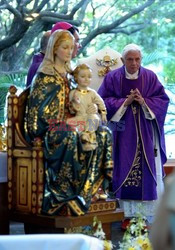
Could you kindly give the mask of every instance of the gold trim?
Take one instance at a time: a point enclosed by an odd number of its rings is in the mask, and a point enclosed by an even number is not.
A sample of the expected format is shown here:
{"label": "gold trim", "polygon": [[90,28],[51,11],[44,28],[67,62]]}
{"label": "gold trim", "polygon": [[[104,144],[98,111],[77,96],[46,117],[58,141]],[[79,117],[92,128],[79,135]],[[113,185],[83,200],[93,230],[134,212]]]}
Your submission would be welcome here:
{"label": "gold trim", "polygon": [[87,89],[85,90],[77,88],[76,90],[82,94],[86,94],[90,91]]}
{"label": "gold trim", "polygon": [[11,190],[12,186],[12,182],[10,181],[8,181],[8,188],[10,188]]}
{"label": "gold trim", "polygon": [[25,150],[19,149],[14,149],[13,152],[13,156],[17,157],[21,157],[30,158],[31,156],[31,151],[29,150],[23,149]]}
{"label": "gold trim", "polygon": [[28,146],[26,147],[31,147],[31,145],[27,143],[22,134],[21,133],[20,126],[19,128],[19,123],[17,122],[15,122],[15,130],[18,134],[20,142],[21,140],[20,144],[25,147]]}
{"label": "gold trim", "polygon": [[12,104],[12,98],[9,97],[8,100],[8,104]]}
{"label": "gold trim", "polygon": [[16,120],[18,116],[18,107],[19,106],[15,105],[13,107],[13,116]]}
{"label": "gold trim", "polygon": [[10,149],[8,149],[7,154],[8,152],[8,156],[12,156],[12,150]]}
{"label": "gold trim", "polygon": [[37,163],[36,159],[33,159],[32,162],[32,182],[35,183],[37,182]]}
{"label": "gold trim", "polygon": [[[136,160],[137,154],[137,147],[136,145],[136,149],[134,159],[130,168],[130,170],[127,175],[123,182],[121,184],[116,191],[113,192],[116,193],[117,193],[119,189],[123,186],[124,183],[127,179],[131,172],[133,167]],[[139,141],[138,137],[139,139],[138,134],[138,130],[136,120],[134,112],[133,114],[135,125],[137,137],[137,141],[136,144],[137,142],[137,146]]]}
{"label": "gold trim", "polygon": [[139,114],[139,118],[138,116],[139,120],[138,118],[139,122],[139,127],[140,137],[142,142],[142,146],[145,158],[146,161],[149,169],[154,180],[155,180],[155,181],[157,185],[157,181],[152,172],[152,170],[149,163],[146,153],[144,144],[141,131],[140,124],[140,112]]}
{"label": "gold trim", "polygon": [[32,204],[31,197],[32,193],[31,180],[31,162],[29,159],[27,162],[25,158],[19,158],[21,159],[17,159],[17,184],[16,182],[17,186],[16,205],[17,210],[30,212],[31,210],[31,202]]}
{"label": "gold trim", "polygon": [[69,201],[68,203],[71,208],[76,214],[80,216],[85,214],[85,213],[81,211],[81,209],[77,206],[76,202],[72,200],[73,201]]}
{"label": "gold trim", "polygon": [[88,214],[91,213],[106,211],[114,211],[117,207],[117,205],[116,201],[112,200],[114,201],[110,201],[106,200],[104,201],[100,201],[93,203],[92,202],[89,208],[88,213]]}
{"label": "gold trim", "polygon": [[8,127],[7,132],[7,140],[8,148],[11,148],[12,146],[12,129]]}
{"label": "gold trim", "polygon": [[10,190],[12,189],[8,190],[8,203],[11,203],[12,201],[12,190]]}
{"label": "gold trim", "polygon": [[37,188],[37,187],[34,183],[32,186],[32,192],[36,192]]}
{"label": "gold trim", "polygon": [[11,120],[12,116],[12,106],[10,104],[8,107],[8,119]]}
{"label": "gold trim", "polygon": [[37,154],[38,153],[34,150],[32,153],[32,157],[35,158],[36,158]]}
{"label": "gold trim", "polygon": [[37,202],[37,198],[36,193],[32,193],[32,206],[36,207]]}
{"label": "gold trim", "polygon": [[8,157],[8,180],[11,181],[12,179],[12,158],[10,157]]}
{"label": "gold trim", "polygon": [[41,158],[43,158],[43,152],[41,151],[39,151],[38,156]]}
{"label": "gold trim", "polygon": [[27,146],[22,142],[20,136],[19,138],[18,131],[17,130],[13,131],[15,132],[15,146],[19,147],[17,146],[23,147]]}
{"label": "gold trim", "polygon": [[16,97],[13,99],[13,103],[16,104],[18,103],[18,99]]}

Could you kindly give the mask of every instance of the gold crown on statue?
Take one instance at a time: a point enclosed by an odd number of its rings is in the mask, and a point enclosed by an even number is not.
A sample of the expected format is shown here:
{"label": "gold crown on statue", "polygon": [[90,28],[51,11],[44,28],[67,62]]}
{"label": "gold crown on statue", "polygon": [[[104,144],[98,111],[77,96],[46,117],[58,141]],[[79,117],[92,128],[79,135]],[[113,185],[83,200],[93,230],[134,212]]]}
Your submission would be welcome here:
{"label": "gold crown on statue", "polygon": [[97,65],[102,67],[102,69],[98,70],[98,76],[105,76],[109,71],[110,73],[111,69],[110,67],[116,65],[117,63],[117,59],[110,59],[112,58],[108,55],[106,55],[102,58],[104,59],[96,59],[96,63]]}

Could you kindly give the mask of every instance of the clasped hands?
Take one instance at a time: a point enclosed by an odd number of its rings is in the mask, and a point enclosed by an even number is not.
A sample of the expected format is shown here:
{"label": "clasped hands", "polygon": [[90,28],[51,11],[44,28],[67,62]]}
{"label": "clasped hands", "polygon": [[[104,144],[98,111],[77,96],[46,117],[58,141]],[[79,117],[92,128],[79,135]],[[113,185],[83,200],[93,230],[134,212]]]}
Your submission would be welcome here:
{"label": "clasped hands", "polygon": [[129,95],[127,95],[127,98],[124,104],[124,106],[126,106],[130,105],[133,101],[137,101],[140,105],[143,105],[144,101],[144,99],[141,94],[139,90],[136,88],[134,91],[132,88]]}

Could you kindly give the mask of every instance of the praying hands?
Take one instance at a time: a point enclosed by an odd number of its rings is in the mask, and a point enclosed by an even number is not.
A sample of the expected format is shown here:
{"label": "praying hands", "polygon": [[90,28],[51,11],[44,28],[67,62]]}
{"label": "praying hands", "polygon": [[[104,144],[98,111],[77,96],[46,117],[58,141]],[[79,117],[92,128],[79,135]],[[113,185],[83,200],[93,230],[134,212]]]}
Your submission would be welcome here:
{"label": "praying hands", "polygon": [[139,90],[136,88],[134,91],[132,88],[129,95],[127,95],[127,98],[124,104],[124,106],[126,106],[130,105],[133,101],[137,101],[140,105],[143,105],[144,101],[144,99],[141,94]]}

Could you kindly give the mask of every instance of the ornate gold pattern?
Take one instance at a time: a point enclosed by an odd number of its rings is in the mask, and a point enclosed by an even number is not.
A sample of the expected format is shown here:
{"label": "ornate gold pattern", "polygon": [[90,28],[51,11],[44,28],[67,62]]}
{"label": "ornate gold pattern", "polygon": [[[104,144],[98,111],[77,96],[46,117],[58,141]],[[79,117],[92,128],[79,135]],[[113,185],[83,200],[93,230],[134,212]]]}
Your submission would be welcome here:
{"label": "ornate gold pattern", "polygon": [[[35,143],[36,150],[31,150],[23,138],[20,127],[21,123],[20,117],[18,117],[18,112],[24,109],[19,109],[24,103],[28,95],[25,94],[18,97],[15,95],[15,88],[11,88],[12,95],[8,98],[8,156],[8,209],[18,210],[24,212],[40,213],[41,209],[43,193],[43,162],[42,141]],[[33,153],[33,157],[37,157],[37,163],[32,160],[32,151]],[[12,132],[14,133],[14,137],[12,137]],[[15,148],[16,146],[21,148]],[[12,166],[12,161],[13,163],[13,169]],[[13,156],[13,161],[12,158],[12,154]]]}
{"label": "ornate gold pattern", "polygon": [[77,205],[75,201],[71,200],[73,201],[68,202],[68,203],[73,211],[76,211],[74,212],[80,216],[85,214],[81,211],[81,210]]}
{"label": "ornate gold pattern", "polygon": [[0,151],[6,151],[7,149],[7,136],[6,127],[4,125],[0,125]]}
{"label": "ornate gold pattern", "polygon": [[99,201],[95,203],[92,203],[89,208],[88,213],[100,212],[105,211],[112,211],[116,209],[117,208],[117,204],[116,201],[112,200],[114,201],[110,201],[106,200],[108,201]]}
{"label": "ornate gold pattern", "polygon": [[127,178],[125,182],[124,181],[124,185],[125,187],[132,186],[138,187],[141,186],[142,174],[140,161],[141,153],[140,149],[140,145],[139,142],[137,146],[136,157],[133,163],[130,173]]}
{"label": "ornate gold pattern", "polygon": [[109,71],[110,73],[111,69],[110,67],[116,65],[117,63],[117,59],[110,59],[112,58],[108,55],[106,55],[102,58],[104,59],[96,59],[96,63],[97,65],[103,67],[99,70],[98,71],[98,75],[101,76],[105,76]]}

